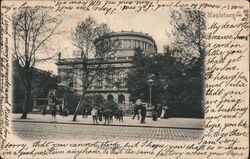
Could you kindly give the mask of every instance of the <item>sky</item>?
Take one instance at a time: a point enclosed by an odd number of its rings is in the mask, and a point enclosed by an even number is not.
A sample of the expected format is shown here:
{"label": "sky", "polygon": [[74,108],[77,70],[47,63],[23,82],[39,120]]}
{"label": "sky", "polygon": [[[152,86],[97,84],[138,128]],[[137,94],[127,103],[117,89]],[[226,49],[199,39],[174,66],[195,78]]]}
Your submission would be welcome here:
{"label": "sky", "polygon": [[[70,38],[70,34],[72,30],[76,27],[79,22],[83,21],[86,17],[90,16],[94,18],[97,22],[102,23],[106,23],[111,30],[115,31],[131,31],[147,33],[152,36],[156,43],[159,53],[163,53],[163,46],[170,43],[171,26],[169,23],[170,19],[169,16],[169,12],[166,10],[160,10],[156,12],[141,12],[136,14],[133,12],[119,12],[115,14],[111,15],[105,15],[98,12],[86,12],[88,13],[80,12],[66,12],[60,15],[62,22],[58,30],[65,32],[53,37],[50,42],[50,46],[53,47],[51,50],[56,53],[61,52],[62,54],[62,58],[66,58],[73,57],[72,53],[76,48],[72,44],[72,42]],[[38,64],[34,67],[48,71],[52,71],[55,74],[57,74],[57,66],[55,65],[55,61],[57,58],[56,56],[54,60]]]}

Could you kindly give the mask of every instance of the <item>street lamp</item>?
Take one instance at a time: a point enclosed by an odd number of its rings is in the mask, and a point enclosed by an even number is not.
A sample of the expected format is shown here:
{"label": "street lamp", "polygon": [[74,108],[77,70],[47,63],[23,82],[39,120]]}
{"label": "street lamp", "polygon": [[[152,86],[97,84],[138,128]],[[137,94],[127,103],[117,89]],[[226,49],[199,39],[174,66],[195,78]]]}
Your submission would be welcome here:
{"label": "street lamp", "polygon": [[149,105],[151,108],[152,104],[152,88],[154,81],[153,79],[152,79],[154,75],[152,74],[151,73],[148,77],[148,78],[147,82],[149,86],[149,90],[150,102],[149,104],[151,105]]}

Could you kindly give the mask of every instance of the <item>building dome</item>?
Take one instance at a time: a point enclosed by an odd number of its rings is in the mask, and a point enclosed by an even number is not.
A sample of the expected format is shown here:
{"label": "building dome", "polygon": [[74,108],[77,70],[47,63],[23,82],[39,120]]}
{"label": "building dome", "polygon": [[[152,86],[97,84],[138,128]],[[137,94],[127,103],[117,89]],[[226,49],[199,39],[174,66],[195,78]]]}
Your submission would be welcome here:
{"label": "building dome", "polygon": [[118,51],[117,51],[115,56],[118,57],[122,57],[126,56],[126,57],[130,56],[134,56],[134,49],[136,48],[140,48],[144,53],[149,54],[155,54],[157,51],[157,47],[153,38],[147,34],[139,32],[127,31],[123,31],[119,32],[113,32],[107,35],[101,37],[95,40],[94,43],[98,52],[99,51],[101,50],[98,50],[98,45],[100,45],[102,41],[106,39],[117,40],[119,44],[119,46]]}

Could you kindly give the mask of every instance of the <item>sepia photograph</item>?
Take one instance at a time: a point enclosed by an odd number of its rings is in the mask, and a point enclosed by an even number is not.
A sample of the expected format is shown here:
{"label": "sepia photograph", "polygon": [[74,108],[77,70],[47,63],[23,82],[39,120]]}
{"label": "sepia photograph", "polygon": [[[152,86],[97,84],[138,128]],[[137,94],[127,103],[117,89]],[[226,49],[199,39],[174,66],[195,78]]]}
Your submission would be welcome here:
{"label": "sepia photograph", "polygon": [[99,16],[95,14],[76,14],[72,12],[61,14],[56,14],[51,10],[39,9],[32,7],[24,7],[13,14],[12,20],[13,38],[13,130],[18,137],[29,140],[36,139],[107,139],[130,140],[138,139],[161,140],[196,140],[202,136],[204,127],[204,114],[203,110],[204,100],[204,66],[205,44],[205,31],[206,27],[204,13],[197,10],[169,10],[162,13],[162,17],[152,17],[155,15],[141,14],[117,14],[113,16]]}
{"label": "sepia photograph", "polygon": [[249,2],[242,0],[236,3],[232,1],[215,1],[133,0],[86,0],[82,1],[72,0],[55,1],[49,0],[44,1],[5,0],[1,2],[0,67],[0,159],[33,158],[63,158],[72,159],[85,158],[94,159],[98,158],[115,159],[145,159],[172,158],[179,159],[200,158],[236,158],[242,159],[249,158],[249,21]]}

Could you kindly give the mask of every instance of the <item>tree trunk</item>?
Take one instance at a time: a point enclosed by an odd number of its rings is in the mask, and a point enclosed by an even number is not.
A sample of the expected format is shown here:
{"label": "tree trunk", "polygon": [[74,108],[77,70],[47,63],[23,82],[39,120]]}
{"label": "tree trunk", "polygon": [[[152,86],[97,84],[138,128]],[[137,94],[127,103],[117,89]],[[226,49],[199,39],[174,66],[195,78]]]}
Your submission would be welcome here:
{"label": "tree trunk", "polygon": [[[86,70],[87,70],[87,65],[84,63],[87,63],[83,60],[82,64],[83,62],[83,71],[82,69],[83,74],[85,74],[84,80],[82,88],[83,93],[76,108],[73,118],[73,121],[76,121],[78,109],[79,109],[80,105],[82,105],[83,100],[85,95],[85,93],[87,89],[87,82],[88,74]],[[83,58],[83,53],[81,56],[82,60]]]}
{"label": "tree trunk", "polygon": [[21,119],[27,119],[27,115],[29,106],[30,106],[31,90],[31,86],[29,72],[27,69],[25,73],[26,79],[25,94],[24,102],[23,103],[23,107]]}
{"label": "tree trunk", "polygon": [[83,93],[81,97],[75,110],[74,116],[73,117],[73,121],[76,121],[77,115],[78,110],[80,106],[81,106],[85,95],[85,90],[84,92],[85,88],[83,91]]}
{"label": "tree trunk", "polygon": [[73,118],[73,121],[76,121],[77,115],[78,110],[81,104],[82,104],[83,98],[85,96],[82,95],[81,99],[80,99],[75,111]]}

